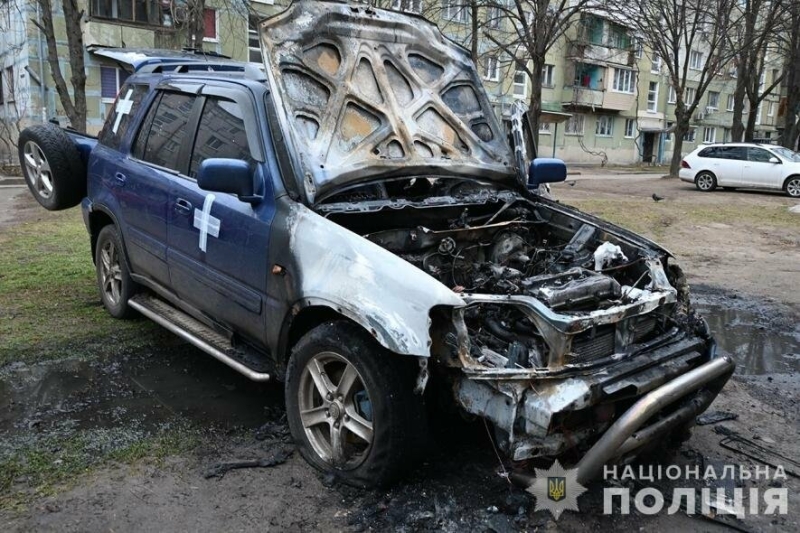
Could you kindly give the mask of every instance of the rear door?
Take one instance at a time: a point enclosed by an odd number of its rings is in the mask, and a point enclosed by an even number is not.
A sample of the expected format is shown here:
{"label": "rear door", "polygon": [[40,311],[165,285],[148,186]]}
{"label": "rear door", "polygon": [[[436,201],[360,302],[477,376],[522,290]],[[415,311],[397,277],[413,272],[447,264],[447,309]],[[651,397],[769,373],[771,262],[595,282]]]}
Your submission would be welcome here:
{"label": "rear door", "polygon": [[717,148],[717,157],[719,160],[720,175],[718,175],[718,184],[721,186],[737,186],[742,184],[742,176],[746,159],[746,148],[734,146],[722,146]]}
{"label": "rear door", "polygon": [[[269,238],[270,225],[274,215],[274,204],[269,180],[263,180],[260,148],[256,146],[258,141],[255,113],[247,91],[221,91],[231,97],[212,94],[215,88],[207,88],[202,97],[202,108],[186,174],[173,176],[171,184],[168,235],[168,259],[173,287],[182,299],[232,330],[258,342],[263,342],[265,330],[264,300],[266,291]],[[264,201],[254,205],[240,200],[233,194],[205,191],[198,187],[195,178],[200,162],[211,157],[245,160],[249,163],[264,194]],[[201,214],[205,207],[209,209],[208,225],[204,225]]]}
{"label": "rear door", "polygon": [[168,183],[165,177],[132,159],[127,155],[137,133],[133,128],[147,112],[153,99],[147,82],[126,84],[121,90],[100,134],[98,146],[93,153],[90,169],[90,195],[98,205],[105,205],[113,214],[122,234],[132,272],[164,283],[168,282],[168,271],[166,265],[166,207],[168,199]]}
{"label": "rear door", "polygon": [[756,188],[780,188],[783,167],[781,163],[774,163],[769,161],[773,159],[781,160],[767,150],[759,147],[747,147],[748,158],[744,166],[743,181],[743,185]]}

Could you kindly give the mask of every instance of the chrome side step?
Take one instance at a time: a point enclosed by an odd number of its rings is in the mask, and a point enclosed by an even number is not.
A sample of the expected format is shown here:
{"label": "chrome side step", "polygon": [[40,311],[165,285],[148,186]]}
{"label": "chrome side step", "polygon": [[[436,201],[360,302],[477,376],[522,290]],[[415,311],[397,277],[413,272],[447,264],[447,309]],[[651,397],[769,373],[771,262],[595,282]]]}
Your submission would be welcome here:
{"label": "chrome side step", "polygon": [[131,298],[128,303],[132,308],[195,346],[253,381],[264,382],[272,379],[272,374],[255,370],[244,364],[231,355],[234,349],[226,338],[204,324],[166,302],[154,296],[146,294],[140,294]]}

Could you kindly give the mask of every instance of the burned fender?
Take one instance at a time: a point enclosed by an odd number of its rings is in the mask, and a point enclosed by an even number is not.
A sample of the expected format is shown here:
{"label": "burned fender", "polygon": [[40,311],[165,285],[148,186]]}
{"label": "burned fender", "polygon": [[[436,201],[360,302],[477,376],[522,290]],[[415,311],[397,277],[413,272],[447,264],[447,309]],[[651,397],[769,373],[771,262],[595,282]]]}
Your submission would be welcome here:
{"label": "burned fender", "polygon": [[296,203],[292,208],[287,222],[290,251],[296,262],[298,300],[311,305],[325,305],[358,323],[373,335],[381,345],[396,353],[419,356],[430,356],[430,311],[435,306],[464,306],[464,301],[453,291],[407,262],[377,245]]}

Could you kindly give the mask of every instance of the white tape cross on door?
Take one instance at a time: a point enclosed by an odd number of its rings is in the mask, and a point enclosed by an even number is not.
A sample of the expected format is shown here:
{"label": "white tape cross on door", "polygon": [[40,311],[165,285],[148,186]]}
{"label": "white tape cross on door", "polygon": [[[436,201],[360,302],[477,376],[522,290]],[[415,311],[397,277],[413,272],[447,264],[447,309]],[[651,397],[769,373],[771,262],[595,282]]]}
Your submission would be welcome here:
{"label": "white tape cross on door", "polygon": [[210,212],[215,199],[215,194],[208,194],[205,198],[202,211],[197,209],[194,210],[194,226],[200,230],[199,235],[199,247],[201,251],[206,252],[207,246],[207,237],[209,234],[213,237],[218,238],[220,229],[220,219],[211,216]]}

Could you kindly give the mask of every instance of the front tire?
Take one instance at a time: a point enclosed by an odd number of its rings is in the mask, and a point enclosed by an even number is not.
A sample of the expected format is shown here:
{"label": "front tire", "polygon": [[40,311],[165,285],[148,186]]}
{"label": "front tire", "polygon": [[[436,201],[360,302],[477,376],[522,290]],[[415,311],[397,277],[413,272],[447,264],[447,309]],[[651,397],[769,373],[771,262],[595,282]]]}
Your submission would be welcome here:
{"label": "front tire", "polygon": [[98,286],[102,302],[107,311],[115,318],[122,319],[131,318],[135,313],[133,309],[128,306],[128,301],[136,292],[138,287],[131,277],[121,237],[116,226],[107,224],[100,232],[97,239],[95,254],[95,261]]}
{"label": "front tire", "polygon": [[717,185],[717,181],[715,176],[709,172],[700,172],[695,178],[695,184],[698,190],[705,192],[710,192],[716,189]]}
{"label": "front tire", "polygon": [[407,356],[392,354],[379,345],[361,328],[349,322],[339,321],[320,325],[309,332],[294,347],[288,365],[285,391],[288,423],[293,437],[305,459],[314,467],[326,473],[332,473],[347,484],[360,487],[384,486],[392,482],[411,465],[420,453],[426,428],[422,398],[414,394],[415,360]]}
{"label": "front tire", "polygon": [[784,186],[784,189],[789,196],[793,198],[800,198],[800,176],[790,176],[787,180]]}

